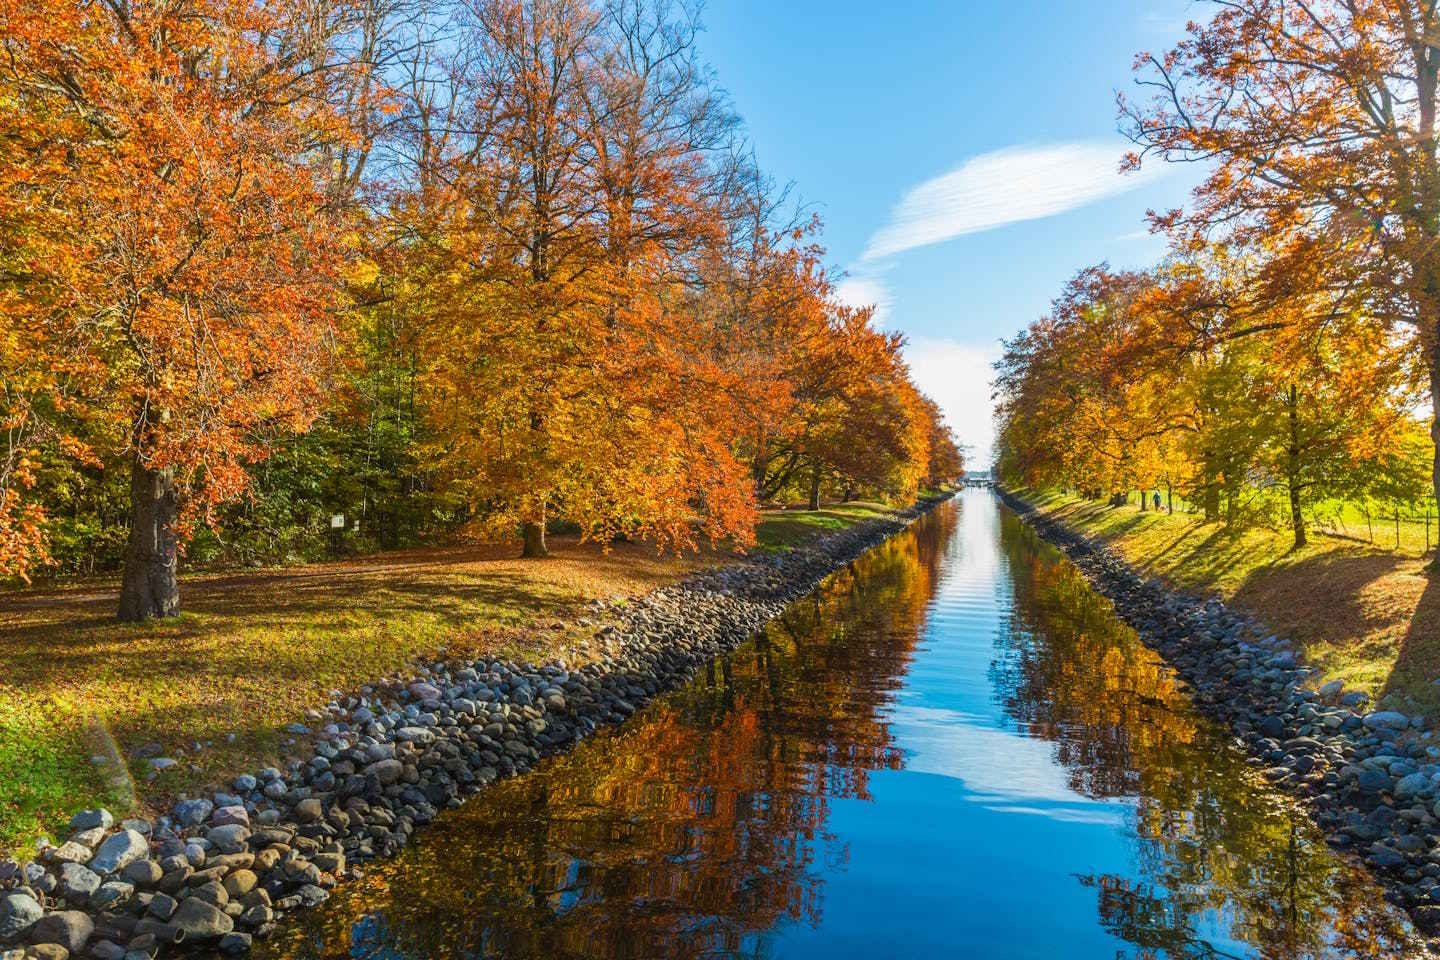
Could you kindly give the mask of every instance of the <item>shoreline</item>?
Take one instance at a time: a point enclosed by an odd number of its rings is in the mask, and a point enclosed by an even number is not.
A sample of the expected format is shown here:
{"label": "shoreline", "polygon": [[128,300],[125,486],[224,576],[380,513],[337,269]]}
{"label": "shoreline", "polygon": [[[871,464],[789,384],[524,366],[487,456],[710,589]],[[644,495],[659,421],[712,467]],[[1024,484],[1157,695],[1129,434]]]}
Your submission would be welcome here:
{"label": "shoreline", "polygon": [[559,661],[537,664],[491,659],[430,661],[405,679],[370,684],[326,704],[310,760],[241,775],[212,797],[179,800],[165,817],[116,821],[107,810],[80,811],[72,819],[69,839],[24,864],[0,860],[0,960],[60,960],[80,953],[108,960],[142,960],[167,946],[203,944],[233,955],[245,954],[289,911],[321,905],[340,882],[361,876],[354,864],[399,853],[415,830],[496,780],[522,773],[542,758],[566,751],[600,727],[619,724],[651,700],[684,684],[701,666],[739,646],[832,573],[894,536],[952,495],[945,495],[777,554],[726,564],[612,607],[617,623],[599,631],[600,657],[572,670]]}
{"label": "shoreline", "polygon": [[1366,711],[1367,695],[1347,692],[1336,682],[1311,691],[1305,683],[1311,671],[1300,663],[1289,642],[1266,630],[1263,624],[1215,599],[1193,597],[1157,579],[1141,576],[1112,550],[1037,510],[1024,499],[997,485],[995,495],[1040,537],[1063,552],[1097,592],[1111,601],[1118,616],[1189,685],[1191,698],[1200,712],[1234,734],[1271,784],[1302,802],[1331,847],[1362,861],[1385,889],[1386,900],[1406,911],[1422,934],[1434,938],[1440,931],[1440,753],[1440,738],[1429,719],[1392,710]]}

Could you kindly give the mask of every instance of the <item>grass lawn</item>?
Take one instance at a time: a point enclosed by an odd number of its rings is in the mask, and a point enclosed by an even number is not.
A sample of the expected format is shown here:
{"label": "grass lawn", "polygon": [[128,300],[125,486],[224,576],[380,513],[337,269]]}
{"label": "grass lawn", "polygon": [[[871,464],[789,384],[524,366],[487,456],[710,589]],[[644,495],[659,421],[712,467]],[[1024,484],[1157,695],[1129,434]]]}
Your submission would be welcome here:
{"label": "grass lawn", "polygon": [[[330,690],[352,690],[444,649],[453,655],[496,654],[540,658],[566,653],[590,630],[575,623],[585,604],[597,598],[637,595],[732,556],[723,549],[682,557],[658,556],[652,544],[617,544],[608,552],[565,536],[551,538],[552,557],[540,562],[519,560],[515,546],[437,548],[390,553],[355,561],[253,572],[184,576],[181,617],[133,626],[114,622],[114,581],[13,591],[0,595],[0,851],[25,849],[40,831],[58,829],[76,809],[102,804],[125,806],[90,760],[104,729],[126,755],[152,742],[180,763],[149,781],[147,760],[130,760],[140,806],[161,811],[174,796],[286,757],[296,746],[283,728],[324,703]],[[820,532],[846,527],[886,512],[876,504],[849,504],[816,510],[769,511],[757,532],[761,550],[785,550]]]}
{"label": "grass lawn", "polygon": [[1440,574],[1427,575],[1424,558],[1406,542],[1400,552],[1386,549],[1377,529],[1377,544],[1314,532],[1307,547],[1294,551],[1290,532],[1255,528],[1233,534],[1194,515],[1141,512],[1133,505],[1115,508],[1050,491],[1017,491],[1034,505],[1088,534],[1103,539],[1140,569],[1189,591],[1219,596],[1254,613],[1273,629],[1294,639],[1310,665],[1322,671],[1314,683],[1337,678],[1378,698],[1408,699],[1427,709],[1440,709],[1440,610]]}

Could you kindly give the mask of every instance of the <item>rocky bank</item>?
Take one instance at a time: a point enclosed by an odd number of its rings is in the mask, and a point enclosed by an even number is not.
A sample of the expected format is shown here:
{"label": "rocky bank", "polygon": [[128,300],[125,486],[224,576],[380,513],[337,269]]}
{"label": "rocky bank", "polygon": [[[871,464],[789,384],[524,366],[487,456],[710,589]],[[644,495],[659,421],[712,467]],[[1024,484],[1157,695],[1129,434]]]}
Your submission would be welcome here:
{"label": "rocky bank", "polygon": [[595,636],[600,655],[581,667],[488,660],[424,663],[417,673],[334,695],[310,726],[294,726],[294,733],[314,736],[310,759],[237,776],[226,791],[180,801],[165,817],[116,821],[105,809],[76,813],[63,844],[45,846],[31,862],[0,861],[0,960],[63,960],[71,955],[113,960],[147,960],[170,948],[243,955],[289,911],[321,905],[340,881],[358,875],[357,864],[398,853],[416,829],[497,779],[517,775],[545,756],[564,751],[601,726],[622,722],[651,699],[686,682],[704,665],[748,640],[789,603],[812,591],[824,577],[900,531],[938,501],[928,501],[898,515],[818,538],[804,547],[719,568],[628,602],[596,604],[611,622]]}
{"label": "rocky bank", "polygon": [[1313,689],[1307,682],[1310,675],[1286,640],[1276,637],[1254,619],[1217,601],[1180,594],[1156,579],[1143,577],[1107,548],[1040,513],[1008,491],[999,490],[1000,498],[1047,540],[1064,550],[1096,590],[1112,601],[1119,616],[1170,663],[1192,690],[1193,700],[1204,713],[1227,726],[1270,782],[1304,801],[1331,845],[1359,856],[1384,884],[1387,898],[1407,911],[1418,928],[1434,937],[1440,931],[1440,738],[1429,718],[1388,710],[1368,710],[1364,692],[1346,692],[1338,681]]}

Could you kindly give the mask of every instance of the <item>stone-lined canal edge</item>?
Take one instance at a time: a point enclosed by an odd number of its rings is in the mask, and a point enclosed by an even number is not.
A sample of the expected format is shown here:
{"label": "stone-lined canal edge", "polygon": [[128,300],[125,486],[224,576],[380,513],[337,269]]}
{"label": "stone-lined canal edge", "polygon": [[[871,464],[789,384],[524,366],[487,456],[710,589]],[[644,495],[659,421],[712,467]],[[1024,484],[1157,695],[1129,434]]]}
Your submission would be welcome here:
{"label": "stone-lined canal edge", "polygon": [[[1157,579],[1143,577],[1113,551],[1040,512],[1011,492],[996,486],[997,496],[1044,539],[1061,549],[1145,644],[1162,655],[1189,687],[1193,701],[1204,714],[1227,727],[1273,785],[1302,800],[1332,846],[1360,858],[1384,886],[1386,898],[1408,912],[1418,929],[1432,936],[1440,929],[1440,741],[1428,719],[1388,710],[1365,712],[1367,697],[1333,682],[1313,691],[1304,684],[1311,671],[1301,666],[1289,642],[1267,631],[1260,622],[1213,599],[1196,598],[1172,589]],[[1440,950],[1439,938],[1428,945]]]}
{"label": "stone-lined canal edge", "polygon": [[494,660],[431,662],[407,680],[378,683],[332,699],[325,709],[310,760],[237,776],[228,791],[178,802],[166,817],[115,821],[107,810],[82,811],[71,820],[69,838],[28,862],[0,861],[0,960],[64,960],[73,955],[115,960],[148,960],[168,948],[193,947],[243,955],[288,912],[321,904],[338,883],[358,876],[357,863],[398,854],[416,829],[498,779],[519,774],[544,757],[565,751],[602,726],[622,723],[648,701],[689,681],[700,668],[752,638],[789,603],[810,593],[829,575],[905,529],[947,496],[816,539],[791,551],[723,566],[624,603],[603,604],[617,621],[597,633],[604,652],[596,661],[571,670],[556,661],[539,666]]}

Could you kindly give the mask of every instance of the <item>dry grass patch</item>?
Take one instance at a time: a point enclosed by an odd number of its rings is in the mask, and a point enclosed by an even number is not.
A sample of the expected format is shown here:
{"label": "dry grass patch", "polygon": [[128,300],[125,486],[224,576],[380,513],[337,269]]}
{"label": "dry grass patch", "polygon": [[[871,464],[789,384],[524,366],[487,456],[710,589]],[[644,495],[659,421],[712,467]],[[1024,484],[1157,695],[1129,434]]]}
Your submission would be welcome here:
{"label": "dry grass patch", "polygon": [[[90,757],[85,730],[90,717],[105,725],[126,755],[152,742],[180,764],[148,781],[147,760],[130,760],[142,804],[161,810],[174,795],[286,757],[296,746],[284,728],[324,702],[331,690],[352,690],[443,649],[454,655],[498,655],[542,659],[568,650],[581,631],[574,621],[584,605],[597,598],[638,595],[734,555],[723,548],[685,557],[660,556],[650,544],[618,543],[610,551],[563,536],[551,538],[552,557],[542,562],[519,560],[514,546],[456,547],[395,552],[361,560],[237,574],[200,574],[183,578],[183,614],[171,620],[129,626],[112,620],[117,597],[111,582],[9,592],[0,598],[0,850],[26,846],[40,830],[55,830],[76,808],[115,801]],[[769,513],[758,531],[762,550],[785,549],[819,532],[845,527],[885,512],[877,505],[848,505],[820,510]]]}

